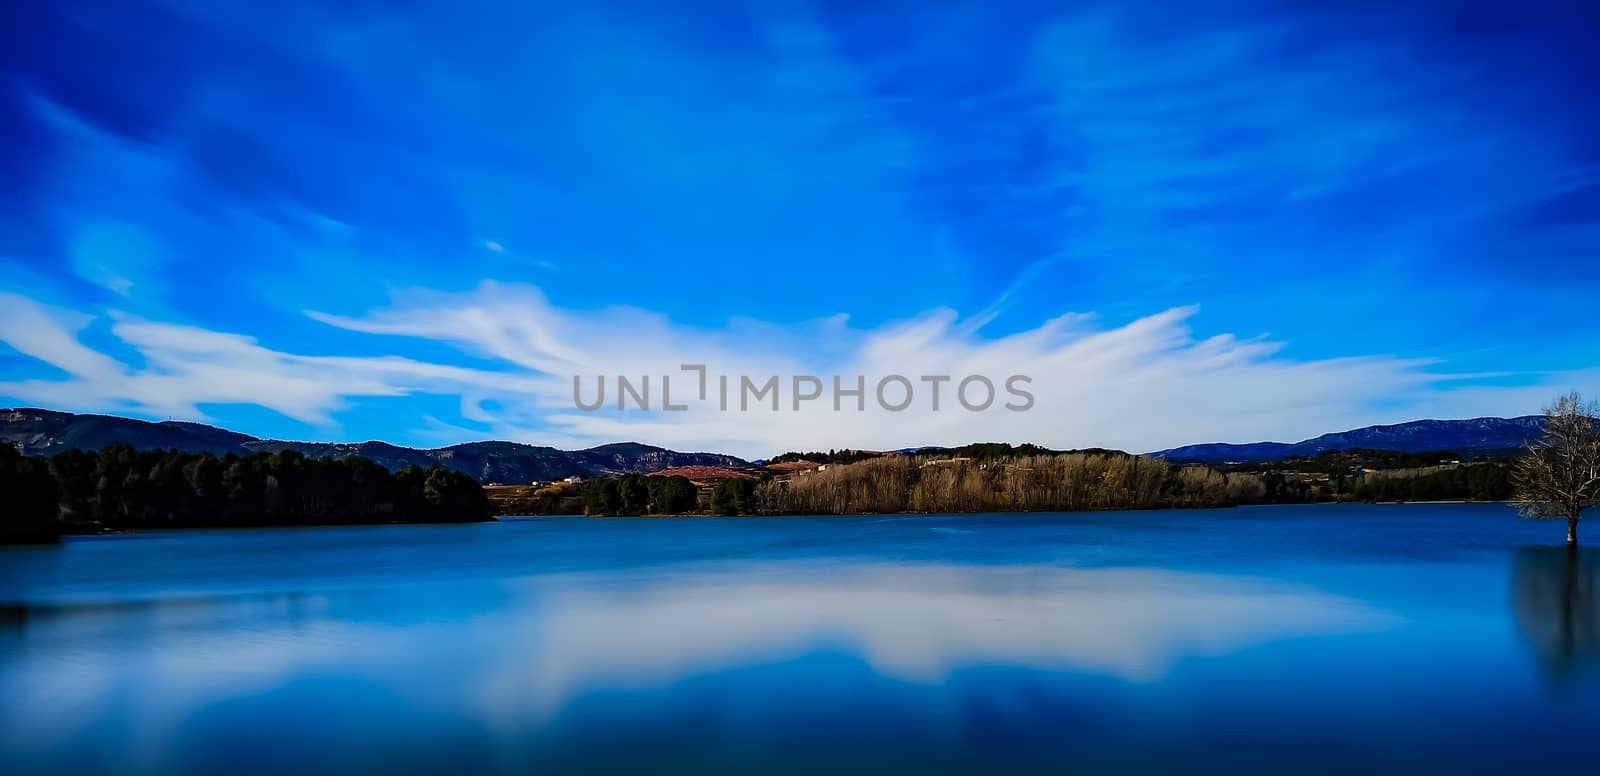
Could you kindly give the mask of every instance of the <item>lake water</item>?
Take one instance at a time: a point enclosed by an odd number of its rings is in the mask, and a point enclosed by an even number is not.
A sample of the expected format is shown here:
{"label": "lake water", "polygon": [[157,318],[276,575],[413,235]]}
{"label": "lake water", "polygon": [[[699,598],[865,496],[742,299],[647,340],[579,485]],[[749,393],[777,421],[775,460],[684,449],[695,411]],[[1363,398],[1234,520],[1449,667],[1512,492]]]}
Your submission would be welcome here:
{"label": "lake water", "polygon": [[1600,559],[1563,550],[1565,524],[1521,522],[1503,505],[1326,505],[1144,513],[749,519],[533,519],[474,525],[158,532],[72,539],[58,548],[0,549],[0,771],[13,772],[237,773],[330,770],[433,772],[624,770],[976,770],[1461,771],[1594,767],[1600,736]]}

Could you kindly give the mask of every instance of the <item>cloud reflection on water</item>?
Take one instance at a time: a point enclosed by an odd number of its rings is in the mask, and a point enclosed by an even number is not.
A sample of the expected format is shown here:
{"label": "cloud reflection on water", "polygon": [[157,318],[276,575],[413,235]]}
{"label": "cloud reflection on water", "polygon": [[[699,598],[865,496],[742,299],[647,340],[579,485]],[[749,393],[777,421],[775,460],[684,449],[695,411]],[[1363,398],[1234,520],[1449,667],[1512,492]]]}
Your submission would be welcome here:
{"label": "cloud reflection on water", "polygon": [[937,685],[964,668],[993,666],[1102,675],[1131,682],[1158,682],[1185,658],[1214,656],[1287,638],[1371,631],[1395,625],[1399,617],[1353,600],[1281,583],[1199,573],[1128,568],[795,563],[761,563],[551,575],[511,580],[349,591],[39,609],[12,625],[3,649],[22,658],[0,673],[0,706],[11,721],[4,748],[49,746],[38,734],[65,741],[98,724],[143,741],[163,741],[219,704],[261,694],[309,676],[358,678],[389,690],[387,702],[503,735],[524,734],[554,721],[577,701],[597,693],[649,693],[691,678],[742,668],[777,665],[822,650],[852,654],[885,679]]}

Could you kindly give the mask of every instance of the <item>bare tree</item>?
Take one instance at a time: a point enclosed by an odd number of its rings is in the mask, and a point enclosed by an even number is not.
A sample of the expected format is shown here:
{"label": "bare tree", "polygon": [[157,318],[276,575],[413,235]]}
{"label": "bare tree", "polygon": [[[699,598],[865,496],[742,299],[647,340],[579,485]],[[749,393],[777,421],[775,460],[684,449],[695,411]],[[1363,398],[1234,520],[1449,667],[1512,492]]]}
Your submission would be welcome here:
{"label": "bare tree", "polygon": [[1545,427],[1541,438],[1529,444],[1523,456],[1517,461],[1512,474],[1515,491],[1514,502],[1523,516],[1538,519],[1568,519],[1568,545],[1576,545],[1578,521],[1586,510],[1600,503],[1600,417],[1600,407],[1574,392],[1560,397],[1545,410]]}
{"label": "bare tree", "polygon": [[1064,454],[1002,457],[974,461],[943,456],[888,456],[830,467],[826,470],[766,484],[761,496],[769,512],[792,514],[850,514],[854,513],[1061,511],[1179,506],[1217,506],[1236,503],[1229,494],[1251,492],[1240,478],[1250,478],[1258,494],[1261,486],[1251,475],[1227,475],[1201,467],[1177,468],[1160,459],[1122,454]]}

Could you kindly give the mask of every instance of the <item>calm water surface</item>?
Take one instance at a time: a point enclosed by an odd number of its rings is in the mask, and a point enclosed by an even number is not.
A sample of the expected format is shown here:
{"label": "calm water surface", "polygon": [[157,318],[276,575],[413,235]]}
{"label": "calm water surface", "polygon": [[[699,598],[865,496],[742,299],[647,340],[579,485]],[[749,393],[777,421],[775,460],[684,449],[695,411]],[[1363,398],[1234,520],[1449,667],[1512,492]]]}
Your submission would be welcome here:
{"label": "calm water surface", "polygon": [[1600,741],[1600,558],[1560,549],[1565,525],[1519,521],[1501,505],[1276,507],[1152,513],[663,520],[528,519],[480,525],[159,532],[75,539],[58,548],[0,549],[0,764],[5,772],[241,773],[337,770],[435,772],[619,770],[970,770],[995,766],[1029,770],[1482,771],[1593,767]]}

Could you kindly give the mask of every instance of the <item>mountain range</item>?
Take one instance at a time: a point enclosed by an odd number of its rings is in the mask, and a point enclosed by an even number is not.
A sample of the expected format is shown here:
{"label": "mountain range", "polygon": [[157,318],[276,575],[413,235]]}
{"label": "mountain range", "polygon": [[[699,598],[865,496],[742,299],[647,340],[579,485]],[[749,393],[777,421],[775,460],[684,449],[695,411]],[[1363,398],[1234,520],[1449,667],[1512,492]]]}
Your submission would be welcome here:
{"label": "mountain range", "polygon": [[678,466],[744,466],[746,462],[734,456],[710,453],[685,453],[633,442],[614,443],[576,451],[502,441],[473,442],[434,449],[416,449],[375,441],[359,443],[320,443],[267,440],[198,423],[172,421],[152,422],[105,415],[77,414],[32,408],[0,409],[0,443],[10,444],[25,455],[48,455],[72,449],[96,450],[111,445],[126,444],[141,449],[175,449],[186,452],[206,452],[218,455],[293,450],[312,458],[362,456],[393,470],[409,465],[423,466],[438,465],[465,473],[484,483],[524,483],[556,479],[572,475],[592,476],[609,473],[651,472]]}
{"label": "mountain range", "polygon": [[[171,421],[152,422],[119,417],[21,408],[0,410],[0,440],[27,455],[47,455],[71,449],[96,450],[109,445],[126,444],[142,449],[172,449],[221,455],[294,450],[310,457],[364,456],[388,468],[439,465],[466,473],[484,483],[526,483],[576,475],[591,476],[609,473],[644,473],[685,466],[746,466],[749,462],[725,454],[675,451],[633,442],[614,443],[576,451],[502,441],[473,442],[432,449],[409,448],[376,441],[357,443],[322,443],[267,440],[199,423]],[[1462,456],[1503,455],[1516,450],[1542,432],[1543,416],[1523,416],[1511,418],[1488,417],[1463,420],[1421,420],[1398,424],[1372,426],[1323,435],[1298,442],[1216,443],[1190,445],[1149,453],[1175,462],[1222,463],[1256,463],[1350,449],[1386,450],[1410,453],[1450,451]]]}
{"label": "mountain range", "polygon": [[1149,454],[1177,462],[1220,463],[1253,463],[1299,457],[1311,457],[1323,452],[1357,449],[1385,450],[1409,453],[1450,451],[1462,456],[1500,456],[1513,452],[1542,433],[1544,416],[1533,415],[1508,418],[1489,417],[1461,420],[1421,420],[1398,424],[1371,426],[1323,435],[1295,443],[1267,442],[1240,444],[1214,443],[1183,446]]}

